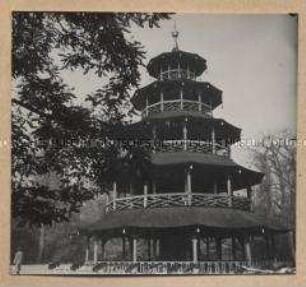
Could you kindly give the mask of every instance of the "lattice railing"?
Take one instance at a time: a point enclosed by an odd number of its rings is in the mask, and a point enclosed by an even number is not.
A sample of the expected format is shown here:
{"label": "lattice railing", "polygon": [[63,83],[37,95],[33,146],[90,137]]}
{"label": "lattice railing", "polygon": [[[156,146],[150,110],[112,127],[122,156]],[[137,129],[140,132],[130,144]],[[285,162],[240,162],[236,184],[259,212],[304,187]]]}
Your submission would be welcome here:
{"label": "lattice railing", "polygon": [[184,99],[177,99],[175,100],[166,100],[162,102],[155,103],[148,106],[142,111],[142,117],[146,116],[151,115],[162,112],[177,112],[182,111],[195,112],[199,112],[205,115],[206,117],[211,118],[212,116],[212,111],[210,106],[204,103],[201,103],[197,101],[188,100]]}
{"label": "lattice railing", "polygon": [[230,148],[224,146],[217,143],[214,144],[214,148],[212,142],[193,140],[167,140],[160,142],[155,146],[155,152],[168,153],[181,151],[196,152],[210,154],[214,153],[219,156],[230,157]]}
{"label": "lattice railing", "polygon": [[154,208],[174,207],[189,206],[207,207],[224,208],[231,208],[246,211],[251,211],[251,202],[249,198],[240,196],[231,196],[216,194],[194,193],[170,193],[166,194],[153,194],[133,196],[132,197],[118,198],[107,203],[106,207],[106,211],[117,210],[131,209]]}
{"label": "lattice railing", "polygon": [[248,272],[254,268],[261,268],[264,266],[271,266],[276,263],[281,263],[285,266],[290,266],[290,260],[275,260],[258,260],[249,262],[242,260],[230,261],[201,261],[196,263],[191,261],[149,261],[151,262],[141,261],[136,262],[128,261],[102,261],[95,264],[91,265],[91,271],[102,274],[236,274]]}
{"label": "lattice railing", "polygon": [[184,78],[185,79],[195,79],[195,73],[182,69],[171,69],[173,70],[169,70],[161,72],[160,77],[161,80],[172,80]]}

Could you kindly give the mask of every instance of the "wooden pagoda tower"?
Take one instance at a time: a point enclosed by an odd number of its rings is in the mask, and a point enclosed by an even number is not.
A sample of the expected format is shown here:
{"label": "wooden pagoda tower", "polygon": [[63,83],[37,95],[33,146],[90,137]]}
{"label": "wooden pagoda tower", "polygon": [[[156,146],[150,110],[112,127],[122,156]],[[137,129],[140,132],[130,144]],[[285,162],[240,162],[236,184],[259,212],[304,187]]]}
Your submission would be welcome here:
{"label": "wooden pagoda tower", "polygon": [[[222,91],[207,82],[197,81],[198,77],[207,69],[206,60],[196,54],[182,51],[178,48],[177,41],[178,31],[173,31],[175,43],[173,50],[159,55],[151,60],[147,67],[148,73],[157,80],[136,91],[132,99],[133,106],[141,112],[141,121],[128,126],[125,132],[125,136],[140,134],[151,143],[150,156],[151,168],[145,177],[121,180],[120,173],[113,183],[108,203],[101,219],[83,229],[89,240],[85,256],[88,266],[92,266],[96,272],[109,273],[198,273],[235,273],[243,265],[255,264],[252,255],[252,238],[259,235],[265,243],[265,257],[261,260],[270,260],[275,258],[274,235],[286,231],[268,222],[263,218],[256,216],[252,209],[252,186],[260,184],[264,174],[242,167],[231,159],[231,145],[239,141],[241,130],[222,119],[214,118],[212,113],[222,102]],[[105,257],[106,243],[113,238],[120,238],[122,245],[120,260],[112,261]],[[139,241],[146,243],[143,252],[139,255]]]}

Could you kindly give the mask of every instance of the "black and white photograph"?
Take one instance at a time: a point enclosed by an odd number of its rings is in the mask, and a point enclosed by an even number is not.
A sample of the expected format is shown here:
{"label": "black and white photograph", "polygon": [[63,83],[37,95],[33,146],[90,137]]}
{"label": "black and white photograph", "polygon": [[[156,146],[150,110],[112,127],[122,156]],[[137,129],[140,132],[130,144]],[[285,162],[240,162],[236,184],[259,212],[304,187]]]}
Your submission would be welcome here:
{"label": "black and white photograph", "polygon": [[11,162],[11,196],[10,265],[6,269],[12,276],[35,275],[63,276],[198,275],[267,275],[296,273],[296,186],[297,110],[298,14],[220,14],[109,12],[30,12],[14,11],[11,15],[12,34]]}

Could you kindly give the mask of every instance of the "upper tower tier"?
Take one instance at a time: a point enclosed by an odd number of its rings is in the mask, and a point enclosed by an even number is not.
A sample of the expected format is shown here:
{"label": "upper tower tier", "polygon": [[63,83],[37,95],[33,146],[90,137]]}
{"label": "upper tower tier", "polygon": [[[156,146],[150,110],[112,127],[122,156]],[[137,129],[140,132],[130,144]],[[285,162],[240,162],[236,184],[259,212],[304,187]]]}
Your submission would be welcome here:
{"label": "upper tower tier", "polygon": [[135,108],[141,112],[142,118],[161,117],[165,116],[170,117],[181,115],[196,117],[212,118],[212,113],[214,109],[222,103],[222,91],[207,82],[196,81],[196,78],[202,74],[207,68],[205,59],[196,54],[179,50],[177,42],[177,38],[179,33],[175,30],[172,34],[175,45],[171,52],[163,53],[150,60],[147,66],[147,70],[152,77],[156,78],[155,82],[137,90],[131,100]]}
{"label": "upper tower tier", "polygon": [[150,75],[155,78],[161,80],[185,79],[189,79],[194,80],[204,72],[207,68],[205,59],[196,54],[186,52],[175,49],[171,52],[163,53],[156,57],[150,60],[147,69]]}

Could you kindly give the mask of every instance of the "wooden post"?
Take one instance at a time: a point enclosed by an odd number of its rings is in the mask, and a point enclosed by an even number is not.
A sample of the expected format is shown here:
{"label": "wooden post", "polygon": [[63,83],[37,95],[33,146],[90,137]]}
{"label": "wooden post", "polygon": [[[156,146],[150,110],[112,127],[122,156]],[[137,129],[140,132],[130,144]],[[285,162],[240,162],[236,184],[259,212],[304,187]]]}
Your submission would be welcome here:
{"label": "wooden post", "polygon": [[88,263],[89,261],[89,252],[90,242],[88,237],[87,240],[87,245],[85,253],[85,263]]}
{"label": "wooden post", "polygon": [[210,239],[208,235],[206,238],[206,257],[208,261],[210,258]]}
{"label": "wooden post", "polygon": [[253,211],[252,202],[251,200],[252,192],[251,186],[247,186],[247,197],[250,201],[250,211]]}
{"label": "wooden post", "polygon": [[168,79],[171,79],[170,74],[170,65],[168,65]]}
{"label": "wooden post", "polygon": [[271,238],[271,243],[272,259],[275,260],[276,258],[276,251],[275,238],[273,233],[271,232],[270,236]]}
{"label": "wooden post", "polygon": [[148,194],[148,185],[146,184],[144,184],[144,208],[148,207],[147,206],[147,202],[148,196],[147,198]]}
{"label": "wooden post", "polygon": [[183,110],[183,91],[181,87],[180,92],[180,109]]}
{"label": "wooden post", "polygon": [[133,238],[133,261],[134,263],[137,262],[137,239],[135,238]]}
{"label": "wooden post", "polygon": [[228,175],[227,180],[227,184],[228,200],[228,206],[231,207],[232,207],[232,198],[233,194],[232,193],[231,178],[229,174]]}
{"label": "wooden post", "polygon": [[164,111],[164,99],[162,91],[160,94],[161,109],[161,111]]}
{"label": "wooden post", "polygon": [[115,180],[113,183],[113,192],[112,190],[113,194],[113,210],[117,209],[116,208],[116,204],[117,192],[117,184]]}
{"label": "wooden post", "polygon": [[187,61],[187,78],[190,79],[191,78],[190,73],[189,63]]}
{"label": "wooden post", "polygon": [[192,251],[193,263],[197,263],[198,261],[198,246],[197,241],[199,240],[195,237],[193,238],[192,239]]}
{"label": "wooden post", "polygon": [[187,168],[186,175],[186,192],[188,196],[188,205],[191,205],[192,197],[191,199],[192,195],[192,187],[191,176],[191,172],[192,166],[190,166]]}
{"label": "wooden post", "polygon": [[106,242],[107,241],[103,240],[101,242],[101,258],[103,262],[105,259],[105,246]]}
{"label": "wooden post", "polygon": [[125,236],[122,236],[122,257],[124,261],[126,258],[126,240]]}
{"label": "wooden post", "polygon": [[153,260],[156,260],[157,258],[157,238],[153,238]]}
{"label": "wooden post", "polygon": [[215,154],[216,154],[216,144],[215,129],[213,125],[211,134],[212,146],[212,153]]}
{"label": "wooden post", "polygon": [[237,260],[236,251],[236,239],[234,235],[233,234],[231,238],[232,242],[232,260]]}
{"label": "wooden post", "polygon": [[217,258],[218,260],[222,260],[222,242],[220,237],[217,237],[216,240]]}
{"label": "wooden post", "polygon": [[198,103],[199,107],[198,105],[198,109],[201,113],[202,109],[202,100],[200,92],[198,95]]}
{"label": "wooden post", "polygon": [[251,237],[247,236],[245,242],[245,254],[247,263],[250,265],[252,261],[251,247],[250,244],[250,238]]}
{"label": "wooden post", "polygon": [[148,116],[149,112],[149,108],[148,110],[149,105],[148,100],[148,96],[146,96],[146,116]]}
{"label": "wooden post", "polygon": [[187,119],[185,119],[183,126],[183,148],[185,152],[187,149]]}
{"label": "wooden post", "polygon": [[151,255],[151,238],[148,238],[148,243],[147,241],[148,245],[148,259],[150,262],[152,258]]}
{"label": "wooden post", "polygon": [[213,193],[216,194],[218,193],[218,185],[216,180],[214,180],[214,184]]}
{"label": "wooden post", "polygon": [[97,264],[98,260],[98,241],[95,237],[94,242],[94,252],[93,256],[94,254],[93,260],[94,264]]}
{"label": "wooden post", "polygon": [[106,194],[106,214],[108,212],[109,208],[109,196],[107,192]]}

